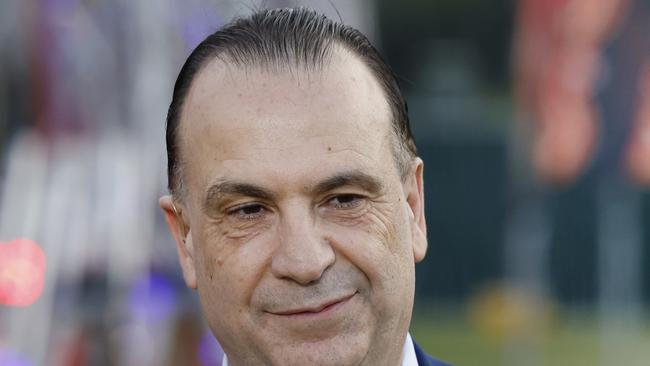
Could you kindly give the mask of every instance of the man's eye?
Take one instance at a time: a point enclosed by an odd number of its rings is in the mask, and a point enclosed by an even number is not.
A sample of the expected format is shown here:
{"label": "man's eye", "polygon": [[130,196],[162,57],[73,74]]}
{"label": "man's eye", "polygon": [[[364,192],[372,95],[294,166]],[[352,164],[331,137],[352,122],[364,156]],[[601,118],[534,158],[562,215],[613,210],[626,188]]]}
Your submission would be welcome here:
{"label": "man's eye", "polygon": [[228,214],[239,218],[250,219],[254,219],[259,217],[264,214],[265,210],[263,206],[259,204],[248,204],[244,205],[238,206],[228,211]]}
{"label": "man's eye", "polygon": [[329,201],[329,205],[330,204],[336,208],[341,209],[347,209],[356,207],[362,203],[363,197],[359,195],[353,194],[343,194],[332,197]]}

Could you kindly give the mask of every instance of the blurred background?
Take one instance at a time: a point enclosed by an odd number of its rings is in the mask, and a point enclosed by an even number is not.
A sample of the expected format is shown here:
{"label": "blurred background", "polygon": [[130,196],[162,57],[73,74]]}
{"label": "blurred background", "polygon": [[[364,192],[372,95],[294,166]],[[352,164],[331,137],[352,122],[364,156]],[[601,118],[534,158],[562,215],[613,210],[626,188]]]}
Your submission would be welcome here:
{"label": "blurred background", "polygon": [[643,0],[463,0],[183,1],[5,0],[0,3],[0,219],[0,366],[55,365],[219,365],[223,353],[202,321],[196,295],[184,287],[174,247],[156,203],[166,191],[165,119],[174,80],[184,59],[203,38],[234,17],[261,7],[309,6],[361,29],[382,51],[398,75],[409,106],[412,126],[425,166],[429,253],[417,269],[417,294],[412,335],[428,352],[457,365],[648,365],[650,361],[650,164],[650,2]]}

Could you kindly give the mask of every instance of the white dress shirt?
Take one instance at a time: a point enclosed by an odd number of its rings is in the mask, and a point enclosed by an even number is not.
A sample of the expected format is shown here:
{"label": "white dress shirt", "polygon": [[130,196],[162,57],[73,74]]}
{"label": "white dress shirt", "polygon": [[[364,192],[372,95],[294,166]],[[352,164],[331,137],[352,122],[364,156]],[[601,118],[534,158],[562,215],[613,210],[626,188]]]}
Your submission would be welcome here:
{"label": "white dress shirt", "polygon": [[[403,350],[403,354],[401,366],[419,366],[417,360],[413,343],[412,338],[408,332],[404,345]],[[229,366],[228,360],[226,355],[224,353],[224,357],[222,362],[222,366]]]}

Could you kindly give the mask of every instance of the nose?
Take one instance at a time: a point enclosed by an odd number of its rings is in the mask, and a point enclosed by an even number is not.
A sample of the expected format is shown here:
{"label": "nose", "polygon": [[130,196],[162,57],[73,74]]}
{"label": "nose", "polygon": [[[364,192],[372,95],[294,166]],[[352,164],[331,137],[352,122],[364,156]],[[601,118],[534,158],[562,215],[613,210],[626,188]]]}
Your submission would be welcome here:
{"label": "nose", "polygon": [[271,269],[272,274],[277,278],[292,280],[302,285],[306,285],[320,279],[323,274],[335,261],[335,253],[328,239],[319,233],[312,217],[306,212],[294,209],[292,212],[284,214],[279,229],[279,244],[272,258]]}

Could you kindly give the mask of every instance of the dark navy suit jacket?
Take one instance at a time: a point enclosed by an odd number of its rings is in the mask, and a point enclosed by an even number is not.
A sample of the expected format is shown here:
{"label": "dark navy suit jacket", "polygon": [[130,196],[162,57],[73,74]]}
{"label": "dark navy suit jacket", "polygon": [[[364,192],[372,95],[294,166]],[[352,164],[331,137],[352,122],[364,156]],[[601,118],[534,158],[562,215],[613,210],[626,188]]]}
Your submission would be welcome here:
{"label": "dark navy suit jacket", "polygon": [[417,343],[413,342],[414,347],[418,364],[420,366],[450,366],[450,365],[435,359],[426,354],[419,346]]}

